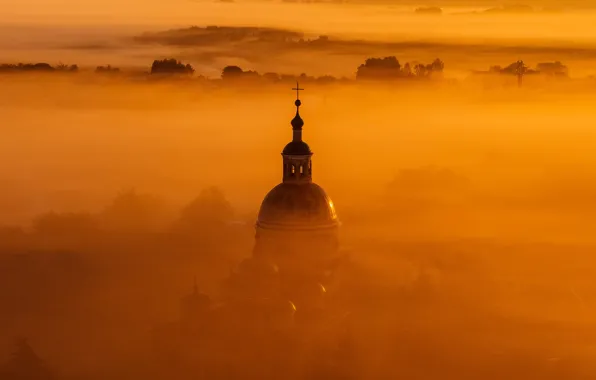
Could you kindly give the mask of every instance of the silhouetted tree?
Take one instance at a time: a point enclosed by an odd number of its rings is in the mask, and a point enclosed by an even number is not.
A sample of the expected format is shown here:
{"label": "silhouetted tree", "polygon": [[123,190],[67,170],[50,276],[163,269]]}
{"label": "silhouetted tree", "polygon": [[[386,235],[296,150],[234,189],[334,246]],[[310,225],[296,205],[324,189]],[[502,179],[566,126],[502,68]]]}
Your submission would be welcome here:
{"label": "silhouetted tree", "polygon": [[149,194],[140,193],[134,190],[135,189],[119,193],[109,206],[105,209],[101,215],[101,219],[105,226],[110,229],[125,231],[142,231],[151,230],[162,226],[166,221],[166,210],[164,202],[159,198]]}
{"label": "silhouetted tree", "polygon": [[444,69],[445,66],[443,61],[437,58],[432,62],[430,66],[431,72],[436,73],[442,73]]}
{"label": "silhouetted tree", "polygon": [[164,59],[162,60],[155,60],[152,65],[151,70],[151,74],[173,74],[190,75],[194,74],[195,70],[190,64],[184,64],[180,62],[175,59]]}
{"label": "silhouetted tree", "polygon": [[559,61],[551,62],[540,63],[536,65],[536,71],[543,74],[551,76],[556,76],[567,77],[569,73],[568,67],[564,65]]}
{"label": "silhouetted tree", "polygon": [[244,72],[240,67],[236,66],[227,66],[222,70],[222,74],[221,76],[223,80],[227,80],[240,78]]}
{"label": "silhouetted tree", "polygon": [[22,65],[24,64],[19,64],[19,68],[23,68],[32,70],[45,71],[53,71],[56,69],[50,65],[46,63],[38,63],[31,65],[32,64],[28,64]]}
{"label": "silhouetted tree", "polygon": [[250,70],[246,71],[242,70],[239,66],[227,66],[222,70],[222,74],[221,76],[223,80],[229,81],[243,79],[256,79],[260,78],[259,74],[255,71]]}
{"label": "silhouetted tree", "polygon": [[112,74],[119,73],[120,71],[120,69],[115,67],[110,66],[112,65],[109,65],[105,66],[98,66],[95,71],[97,73],[105,73]]}
{"label": "silhouetted tree", "polygon": [[63,63],[59,63],[56,67],[55,69],[62,72],[77,72],[78,70],[78,65],[68,65]]}
{"label": "silhouetted tree", "polygon": [[364,64],[360,65],[356,75],[357,79],[375,79],[380,80],[406,78],[416,77],[421,78],[427,78],[433,76],[441,76],[444,69],[444,64],[442,60],[436,59],[430,64],[424,64],[416,62],[408,63],[402,68],[398,60],[393,56],[382,58],[370,58],[366,60]]}
{"label": "silhouetted tree", "polygon": [[391,56],[383,58],[368,58],[365,63],[359,66],[357,70],[356,77],[358,79],[382,79],[397,78],[402,75],[400,63],[395,56]]}
{"label": "silhouetted tree", "polygon": [[494,65],[490,66],[488,71],[480,71],[476,73],[481,74],[498,74],[516,76],[520,78],[527,75],[536,74],[540,71],[534,70],[529,68],[521,59],[504,67],[498,65]]}
{"label": "silhouetted tree", "polygon": [[408,77],[413,75],[412,69],[410,63],[406,63],[403,68],[402,71],[404,76]]}
{"label": "silhouetted tree", "polygon": [[27,64],[20,63],[16,64],[0,64],[0,72],[19,71],[38,71],[49,72],[56,71],[54,67],[47,63],[43,63]]}
{"label": "silhouetted tree", "polygon": [[243,77],[246,78],[251,78],[255,79],[256,78],[260,78],[260,76],[257,71],[249,70],[243,72]]}
{"label": "silhouetted tree", "polygon": [[524,75],[528,73],[530,70],[522,60],[521,60],[514,62],[502,69],[501,68],[501,73],[504,74],[516,75],[516,76],[520,75]]}
{"label": "silhouetted tree", "polygon": [[511,64],[501,70],[501,74],[509,75],[513,75],[517,77],[518,86],[522,87],[523,77],[531,73],[537,73],[533,70],[529,69],[527,65],[521,60],[519,60]]}
{"label": "silhouetted tree", "polygon": [[[432,63],[428,64],[423,64],[417,62],[413,63],[413,74],[417,77],[422,78],[437,77],[441,77],[444,69],[444,65],[443,61],[437,58]],[[406,73],[404,69],[404,74],[406,77]]]}
{"label": "silhouetted tree", "polygon": [[427,68],[424,64],[418,63],[420,64],[416,64],[414,68],[414,72],[417,77],[423,77],[427,76]]}
{"label": "silhouetted tree", "polygon": [[225,196],[222,190],[216,187],[210,187],[202,190],[198,197],[189,203],[182,211],[178,223],[178,227],[186,230],[207,227],[210,225],[221,225],[231,221],[234,214],[233,208]]}
{"label": "silhouetted tree", "polygon": [[47,380],[54,379],[54,376],[44,363],[31,347],[26,339],[20,339],[17,344],[16,348],[8,362],[0,369],[0,378],[3,380]]}

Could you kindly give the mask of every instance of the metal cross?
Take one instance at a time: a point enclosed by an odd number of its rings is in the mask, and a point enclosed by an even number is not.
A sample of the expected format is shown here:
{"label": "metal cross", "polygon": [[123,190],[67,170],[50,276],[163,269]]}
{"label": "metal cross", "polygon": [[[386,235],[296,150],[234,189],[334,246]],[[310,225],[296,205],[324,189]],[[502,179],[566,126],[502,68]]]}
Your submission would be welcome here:
{"label": "metal cross", "polygon": [[299,87],[299,84],[298,81],[295,88],[292,88],[292,90],[295,90],[297,94],[297,99],[299,99],[299,91],[305,90],[304,89]]}

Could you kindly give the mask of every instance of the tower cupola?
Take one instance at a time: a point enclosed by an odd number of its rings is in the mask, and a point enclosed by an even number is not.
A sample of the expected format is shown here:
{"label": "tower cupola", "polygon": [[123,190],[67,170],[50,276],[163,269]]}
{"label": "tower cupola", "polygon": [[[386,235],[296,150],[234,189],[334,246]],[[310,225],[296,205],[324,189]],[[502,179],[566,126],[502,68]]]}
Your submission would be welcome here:
{"label": "tower cupola", "polygon": [[300,106],[303,104],[299,98],[299,91],[303,90],[297,82],[296,87],[292,89],[296,91],[297,98],[295,102],[296,109],[296,113],[291,122],[293,133],[293,138],[291,142],[286,145],[282,152],[283,160],[283,183],[312,183],[312,162],[311,158],[313,153],[307,143],[302,140],[302,130],[304,122],[300,115]]}

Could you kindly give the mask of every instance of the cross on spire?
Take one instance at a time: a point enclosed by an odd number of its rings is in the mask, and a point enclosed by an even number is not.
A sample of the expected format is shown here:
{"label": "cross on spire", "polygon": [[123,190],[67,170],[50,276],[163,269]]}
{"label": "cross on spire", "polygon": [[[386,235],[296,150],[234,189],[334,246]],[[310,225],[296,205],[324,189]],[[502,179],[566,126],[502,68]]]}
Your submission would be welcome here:
{"label": "cross on spire", "polygon": [[302,88],[300,88],[299,83],[298,81],[295,88],[293,88],[291,89],[296,91],[297,100],[299,100],[299,91],[305,90]]}

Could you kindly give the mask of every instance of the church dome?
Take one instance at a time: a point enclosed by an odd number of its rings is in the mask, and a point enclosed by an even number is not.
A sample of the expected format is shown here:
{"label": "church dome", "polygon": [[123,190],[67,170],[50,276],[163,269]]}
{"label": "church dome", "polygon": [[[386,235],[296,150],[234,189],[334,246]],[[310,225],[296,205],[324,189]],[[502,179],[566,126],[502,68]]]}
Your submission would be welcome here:
{"label": "church dome", "polygon": [[309,146],[306,142],[302,141],[292,141],[286,145],[282,153],[284,155],[312,155],[312,152]]}
{"label": "church dome", "polygon": [[333,203],[322,187],[314,183],[296,183],[284,182],[273,188],[266,196],[263,201],[258,215],[257,226],[261,228],[270,229],[315,229],[336,227],[338,224],[338,218]]}

